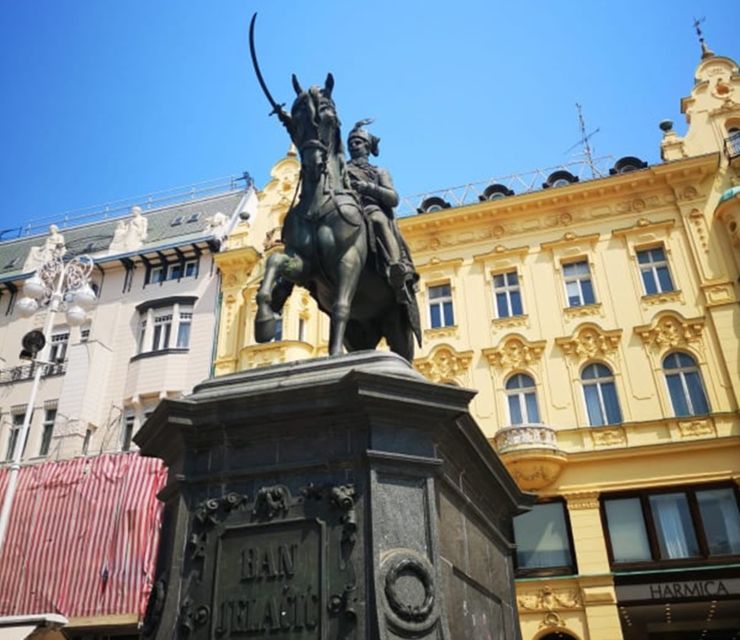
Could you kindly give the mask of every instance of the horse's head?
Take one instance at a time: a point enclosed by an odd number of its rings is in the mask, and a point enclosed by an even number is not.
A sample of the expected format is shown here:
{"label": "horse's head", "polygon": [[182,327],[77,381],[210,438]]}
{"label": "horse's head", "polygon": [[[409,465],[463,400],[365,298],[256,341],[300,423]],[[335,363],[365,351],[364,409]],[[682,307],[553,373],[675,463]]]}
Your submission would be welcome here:
{"label": "horse's head", "polygon": [[340,125],[336,112],[336,107],[331,95],[334,85],[333,75],[328,73],[324,87],[312,86],[307,90],[302,89],[295,74],[291,77],[297,96],[291,108],[292,130],[293,142],[299,150],[306,177],[310,180],[317,180],[337,156],[343,157],[343,150],[341,140]]}

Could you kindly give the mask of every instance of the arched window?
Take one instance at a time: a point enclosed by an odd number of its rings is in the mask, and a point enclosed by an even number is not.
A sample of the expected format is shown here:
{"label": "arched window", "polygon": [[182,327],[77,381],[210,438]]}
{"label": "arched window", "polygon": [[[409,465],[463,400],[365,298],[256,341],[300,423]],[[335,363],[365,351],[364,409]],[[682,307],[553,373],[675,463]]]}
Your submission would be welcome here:
{"label": "arched window", "polygon": [[590,426],[599,426],[609,424],[617,424],[623,422],[613,376],[611,371],[605,364],[595,363],[587,366],[582,371],[581,378],[589,422]]}
{"label": "arched window", "polygon": [[663,367],[669,392],[675,415],[678,417],[696,415],[703,415],[709,413],[709,408],[699,370],[694,359],[688,354],[681,352],[675,352],[666,356],[663,361]]}
{"label": "arched window", "polygon": [[517,374],[508,379],[506,386],[506,392],[508,403],[510,423],[512,425],[534,423],[539,423],[540,421],[537,404],[535,386],[533,379],[529,376],[524,374]]}

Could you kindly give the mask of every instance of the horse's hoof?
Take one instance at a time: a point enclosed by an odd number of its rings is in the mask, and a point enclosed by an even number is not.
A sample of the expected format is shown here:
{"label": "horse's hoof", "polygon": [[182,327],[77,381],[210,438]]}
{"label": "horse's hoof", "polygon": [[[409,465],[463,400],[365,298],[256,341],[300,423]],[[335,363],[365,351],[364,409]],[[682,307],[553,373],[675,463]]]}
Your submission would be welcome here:
{"label": "horse's hoof", "polygon": [[276,324],[274,316],[266,319],[257,319],[255,322],[255,338],[258,343],[264,343],[269,342],[275,338],[276,330]]}

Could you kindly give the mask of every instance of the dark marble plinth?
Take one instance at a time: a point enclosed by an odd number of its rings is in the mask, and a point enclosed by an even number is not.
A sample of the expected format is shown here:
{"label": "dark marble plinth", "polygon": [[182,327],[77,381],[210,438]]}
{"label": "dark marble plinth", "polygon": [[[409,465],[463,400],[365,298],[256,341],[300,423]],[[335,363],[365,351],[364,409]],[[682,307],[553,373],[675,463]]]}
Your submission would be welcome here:
{"label": "dark marble plinth", "polygon": [[427,382],[401,358],[381,351],[268,367],[205,381],[186,400],[164,400],[135,437],[143,455],[161,457],[169,467],[169,480],[160,497],[166,504],[157,582],[143,635],[147,637],[226,640],[232,638],[282,640],[519,639],[512,571],[512,517],[530,503],[530,497],[521,493],[467,411],[474,391]]}

